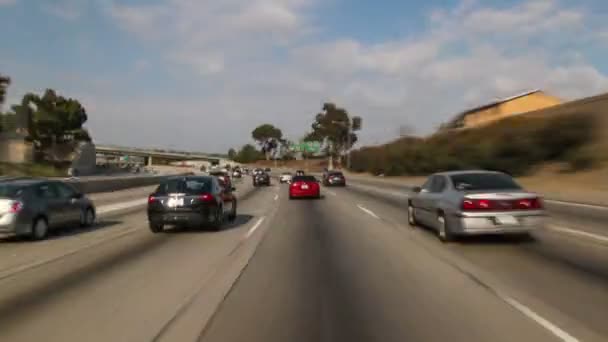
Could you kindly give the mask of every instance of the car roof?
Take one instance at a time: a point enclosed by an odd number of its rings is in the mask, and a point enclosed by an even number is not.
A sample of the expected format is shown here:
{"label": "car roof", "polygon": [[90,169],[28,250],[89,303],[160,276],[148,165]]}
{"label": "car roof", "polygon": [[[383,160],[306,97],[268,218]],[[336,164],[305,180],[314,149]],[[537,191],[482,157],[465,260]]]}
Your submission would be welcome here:
{"label": "car roof", "polygon": [[452,176],[456,175],[471,174],[477,174],[481,173],[490,174],[504,174],[503,172],[487,170],[462,170],[458,171],[451,171],[441,172],[433,174],[434,175]]}
{"label": "car roof", "polygon": [[180,180],[199,179],[206,179],[210,180],[214,177],[202,175],[191,175],[189,176],[174,176],[168,177],[164,180],[166,181],[173,180]]}

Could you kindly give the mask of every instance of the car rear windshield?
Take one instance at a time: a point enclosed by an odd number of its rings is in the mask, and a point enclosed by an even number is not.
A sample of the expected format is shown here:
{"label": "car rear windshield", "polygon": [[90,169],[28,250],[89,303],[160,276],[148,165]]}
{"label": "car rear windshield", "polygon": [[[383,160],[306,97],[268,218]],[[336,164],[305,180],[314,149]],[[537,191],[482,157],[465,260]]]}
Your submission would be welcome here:
{"label": "car rear windshield", "polygon": [[486,190],[517,190],[521,188],[511,177],[505,174],[497,173],[471,173],[467,174],[462,174],[450,176],[452,182],[457,190],[465,191]]}
{"label": "car rear windshield", "polygon": [[313,176],[298,176],[294,178],[293,177],[293,182],[316,182],[316,178]]}
{"label": "car rear windshield", "polygon": [[8,198],[12,198],[17,197],[21,195],[25,187],[12,184],[0,184],[0,197]]}
{"label": "car rear windshield", "polygon": [[157,192],[161,194],[179,193],[190,194],[200,194],[212,191],[211,190],[212,179],[208,178],[200,177],[198,178],[174,179],[166,181],[159,186]]}

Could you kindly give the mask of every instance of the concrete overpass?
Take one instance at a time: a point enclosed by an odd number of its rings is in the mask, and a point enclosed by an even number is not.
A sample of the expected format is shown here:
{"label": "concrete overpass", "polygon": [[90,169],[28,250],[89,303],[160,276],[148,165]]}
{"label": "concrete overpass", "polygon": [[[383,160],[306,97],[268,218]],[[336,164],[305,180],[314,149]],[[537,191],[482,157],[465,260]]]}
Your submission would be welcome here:
{"label": "concrete overpass", "polygon": [[157,159],[171,161],[179,161],[200,160],[212,163],[216,162],[220,164],[231,163],[226,159],[203,154],[183,152],[162,152],[146,149],[98,145],[96,145],[96,153],[100,154],[118,156],[124,156],[143,157],[146,165],[153,165],[153,159]]}

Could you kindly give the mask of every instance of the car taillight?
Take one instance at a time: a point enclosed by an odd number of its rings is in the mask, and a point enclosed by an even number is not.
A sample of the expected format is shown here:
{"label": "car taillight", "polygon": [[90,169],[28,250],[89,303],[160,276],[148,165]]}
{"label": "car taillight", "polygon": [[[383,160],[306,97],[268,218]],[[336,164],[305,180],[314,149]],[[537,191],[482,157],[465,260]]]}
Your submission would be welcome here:
{"label": "car taillight", "polygon": [[9,213],[11,213],[15,214],[20,212],[23,208],[23,203],[19,201],[13,201],[9,209]]}
{"label": "car taillight", "polygon": [[199,196],[199,200],[203,201],[204,202],[211,202],[215,201],[214,195],[207,193]]}
{"label": "car taillight", "polygon": [[543,207],[542,200],[539,198],[530,198],[532,199],[527,199],[517,200],[515,204],[515,208],[518,209],[525,210],[542,209]]}
{"label": "car taillight", "polygon": [[152,195],[151,194],[148,198],[148,204],[150,204],[158,200],[157,198]]}
{"label": "car taillight", "polygon": [[464,199],[462,203],[462,209],[465,210],[493,210],[495,207],[494,203],[492,200],[484,199]]}
{"label": "car taillight", "polygon": [[509,200],[500,200],[478,199],[464,199],[462,203],[461,208],[466,211],[473,211],[496,210],[500,211],[517,210],[537,210],[543,208],[542,200],[539,198],[527,198],[529,199]]}

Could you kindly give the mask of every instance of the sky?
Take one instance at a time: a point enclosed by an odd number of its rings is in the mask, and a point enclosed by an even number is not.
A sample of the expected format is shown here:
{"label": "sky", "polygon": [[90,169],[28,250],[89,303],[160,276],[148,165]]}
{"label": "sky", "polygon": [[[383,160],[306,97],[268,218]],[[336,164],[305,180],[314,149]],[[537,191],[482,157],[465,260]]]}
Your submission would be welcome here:
{"label": "sky", "polygon": [[251,132],[258,124],[271,123],[282,129],[287,137],[296,141],[305,134],[325,101],[331,101],[364,119],[359,145],[382,143],[394,139],[401,131],[424,136],[463,110],[529,90],[540,89],[567,100],[608,92],[608,2],[604,0],[486,0],[367,1],[351,0],[0,0],[0,30],[4,47],[0,50],[0,74],[11,76],[8,104],[19,102],[24,93],[52,88],[65,96],[80,99],[90,116],[87,125],[96,143],[143,147],[160,147],[217,153],[251,142]]}

